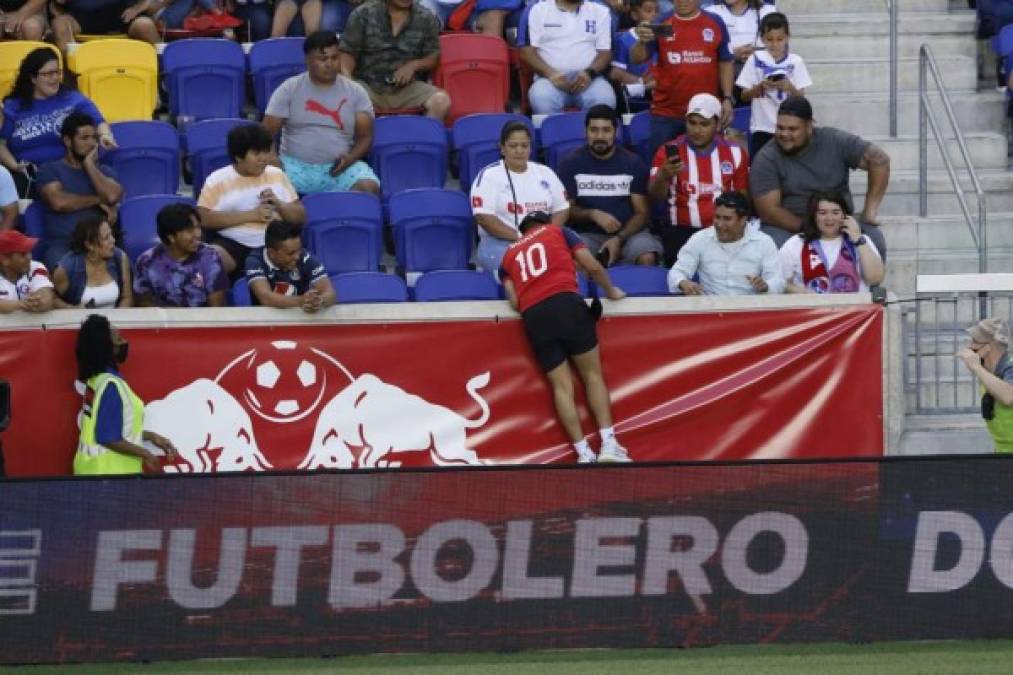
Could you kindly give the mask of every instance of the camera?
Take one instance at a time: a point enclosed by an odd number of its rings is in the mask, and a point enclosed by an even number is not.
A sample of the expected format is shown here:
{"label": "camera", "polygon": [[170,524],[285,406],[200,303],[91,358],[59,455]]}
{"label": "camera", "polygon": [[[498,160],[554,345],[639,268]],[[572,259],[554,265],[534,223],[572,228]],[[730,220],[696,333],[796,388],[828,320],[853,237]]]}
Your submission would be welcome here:
{"label": "camera", "polygon": [[662,24],[653,24],[649,26],[654,34],[655,38],[664,37],[672,37],[674,33],[673,25],[664,23]]}

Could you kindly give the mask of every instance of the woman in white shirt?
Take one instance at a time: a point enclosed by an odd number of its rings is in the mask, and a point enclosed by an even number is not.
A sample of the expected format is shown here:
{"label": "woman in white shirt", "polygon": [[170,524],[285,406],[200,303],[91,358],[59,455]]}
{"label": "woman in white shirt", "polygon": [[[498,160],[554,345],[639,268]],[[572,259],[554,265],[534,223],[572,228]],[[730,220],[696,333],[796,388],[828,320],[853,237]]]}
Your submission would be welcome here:
{"label": "woman in white shirt", "polygon": [[793,236],[780,248],[780,259],[788,293],[828,293],[867,292],[871,286],[879,285],[885,277],[885,266],[879,253],[872,241],[862,234],[859,224],[851,215],[846,201],[841,194],[833,192],[816,192],[810,199],[808,211],[800,233]]}
{"label": "woman in white shirt", "polygon": [[55,305],[60,308],[87,307],[91,308],[128,307],[133,305],[131,266],[125,252],[115,246],[115,241],[110,224],[100,214],[91,214],[78,221],[72,234],[69,251],[60,261],[53,274],[54,287],[59,297]]}
{"label": "woman in white shirt", "polygon": [[470,191],[473,214],[478,225],[480,241],[477,252],[478,267],[497,276],[503,255],[510,244],[520,238],[518,225],[528,213],[543,211],[551,214],[553,224],[564,225],[568,217],[569,204],[561,181],[549,167],[529,160],[532,139],[529,128],[523,122],[513,121],[504,125],[500,137],[500,147],[502,159],[483,168],[475,178]]}

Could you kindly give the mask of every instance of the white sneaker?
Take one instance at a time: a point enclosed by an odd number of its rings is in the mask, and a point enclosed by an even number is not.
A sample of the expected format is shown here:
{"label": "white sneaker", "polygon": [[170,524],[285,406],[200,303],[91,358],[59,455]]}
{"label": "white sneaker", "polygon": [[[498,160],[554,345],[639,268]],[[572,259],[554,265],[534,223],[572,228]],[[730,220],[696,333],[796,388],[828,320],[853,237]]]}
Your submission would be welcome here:
{"label": "white sneaker", "polygon": [[584,452],[577,450],[578,458],[578,464],[589,464],[597,462],[597,458],[593,451],[589,450]]}
{"label": "white sneaker", "polygon": [[613,440],[603,444],[600,451],[597,459],[599,463],[627,463],[632,462],[625,449],[619,445],[617,441]]}

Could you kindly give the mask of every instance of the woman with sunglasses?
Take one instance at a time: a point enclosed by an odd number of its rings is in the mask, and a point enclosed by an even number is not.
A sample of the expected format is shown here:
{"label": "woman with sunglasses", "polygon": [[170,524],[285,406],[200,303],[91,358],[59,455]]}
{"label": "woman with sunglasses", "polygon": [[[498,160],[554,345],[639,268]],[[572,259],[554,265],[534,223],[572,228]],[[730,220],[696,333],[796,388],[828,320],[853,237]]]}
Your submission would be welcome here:
{"label": "woman with sunglasses", "polygon": [[996,318],[988,318],[967,329],[971,342],[956,354],[980,383],[982,393],[981,412],[995,445],[996,453],[1013,453],[1013,364],[1008,353],[1009,339],[1009,328],[1007,322]]}

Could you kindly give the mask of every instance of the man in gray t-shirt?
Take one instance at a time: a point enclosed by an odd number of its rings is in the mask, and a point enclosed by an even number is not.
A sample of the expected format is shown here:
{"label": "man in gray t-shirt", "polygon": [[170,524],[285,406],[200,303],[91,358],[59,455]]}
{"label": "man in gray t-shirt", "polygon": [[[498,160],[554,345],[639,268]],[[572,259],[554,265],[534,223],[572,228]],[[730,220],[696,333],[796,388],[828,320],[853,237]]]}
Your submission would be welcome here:
{"label": "man in gray t-shirt", "polygon": [[812,109],[805,97],[790,97],[781,104],[778,113],[775,141],[764,146],[753,159],[750,171],[750,191],[757,214],[763,222],[762,229],[780,246],[794,234],[799,232],[807,215],[809,198],[815,192],[840,192],[851,209],[855,210],[849,186],[850,170],[859,169],[868,171],[868,189],[863,209],[855,214],[864,232],[871,239],[885,260],[886,245],[877,220],[878,210],[886,191],[890,174],[890,158],[881,148],[855,135],[829,127],[815,128],[812,119]]}
{"label": "man in gray t-shirt", "polygon": [[373,138],[373,108],[367,93],[360,84],[339,74],[339,57],[337,36],[333,32],[319,31],[308,36],[303,45],[308,71],[288,79],[273,93],[267,106],[263,124],[274,137],[281,131],[280,164],[300,194],[320,192],[354,190],[380,194],[379,179],[363,158],[368,154]]}

